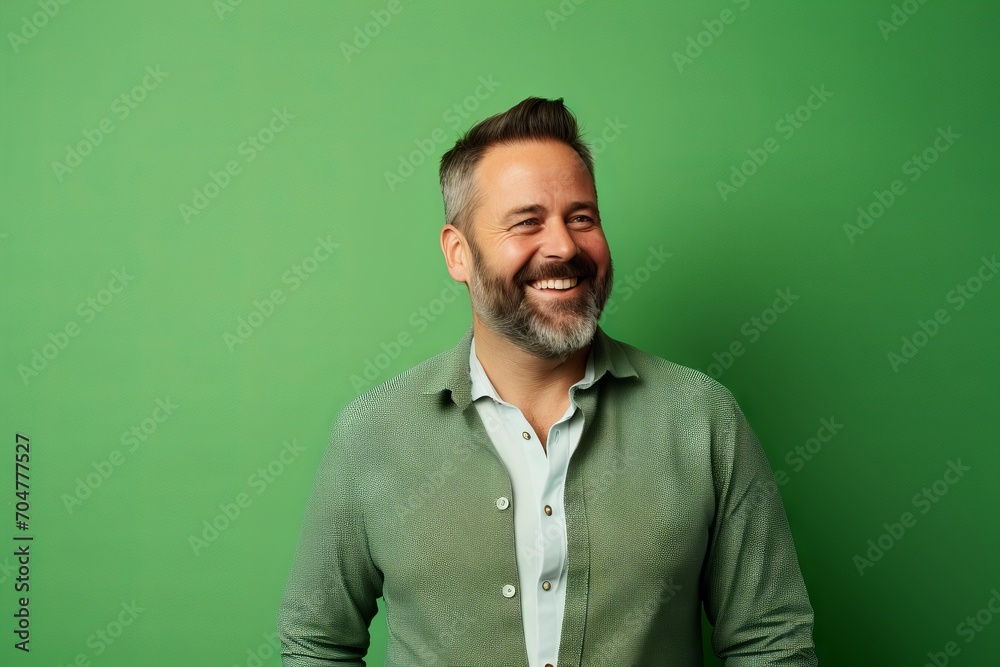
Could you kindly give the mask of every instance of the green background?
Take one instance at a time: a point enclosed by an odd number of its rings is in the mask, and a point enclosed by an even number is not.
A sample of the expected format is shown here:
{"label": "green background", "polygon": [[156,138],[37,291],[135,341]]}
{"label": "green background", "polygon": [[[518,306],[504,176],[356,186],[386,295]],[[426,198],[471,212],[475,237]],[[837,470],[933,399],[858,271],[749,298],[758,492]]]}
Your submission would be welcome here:
{"label": "green background", "polygon": [[[95,665],[253,665],[268,647],[310,485],[333,418],[363,389],[455,344],[471,321],[465,295],[446,307],[439,299],[449,280],[436,240],[443,216],[435,164],[462,130],[528,96],[563,97],[598,144],[597,183],[617,277],[613,312],[601,320],[609,334],[681,364],[713,372],[742,404],[776,471],[788,476],[781,489],[816,615],[816,649],[823,665],[922,665],[953,640],[959,650],[950,665],[988,665],[1000,652],[1000,618],[968,637],[958,626],[984,608],[1000,582],[997,311],[1000,283],[982,261],[997,254],[997,67],[999,10],[995,2],[899,2],[893,31],[891,2],[449,2],[400,2],[394,15],[384,2],[98,2],[8,1],[0,5],[0,73],[2,340],[3,515],[0,519],[0,663],[68,666],[80,655]],[[14,534],[32,534],[30,655],[13,649]],[[13,442],[18,431],[31,437],[30,530],[14,529]],[[916,520],[863,575],[855,562],[906,511]],[[898,178],[906,190],[859,236],[844,230]],[[779,149],[724,198],[718,186],[771,137]],[[905,364],[888,359],[940,308],[948,318]],[[903,169],[949,128],[959,137],[913,182]],[[196,549],[191,539],[240,497],[247,505],[213,540]],[[55,166],[104,120],[113,128],[68,172]],[[970,469],[926,506],[912,499],[942,477],[951,460]],[[844,426],[807,460],[796,458],[826,417]],[[110,645],[97,638],[132,600],[142,611]],[[239,323],[276,289],[283,299],[236,343]],[[763,331],[754,329],[781,289],[799,298]],[[373,623],[369,664],[381,665],[387,630],[382,612]],[[961,306],[948,294],[981,272],[991,277]],[[727,368],[709,366],[737,340],[745,347]],[[239,171],[218,191],[207,186],[232,160]],[[652,247],[672,255],[653,272],[642,270]],[[310,261],[320,237],[338,245],[323,261]],[[184,215],[197,190],[213,195],[196,215]],[[158,399],[177,405],[162,423],[153,421]],[[103,291],[121,270],[133,277],[117,292]],[[788,113],[804,118],[792,135],[779,125]],[[280,132],[267,136],[276,109],[286,115]],[[122,439],[146,420],[145,441]],[[829,98],[803,111],[814,87]],[[413,172],[389,186],[403,160]],[[251,153],[244,141],[274,139]],[[303,449],[280,460],[286,441]]]}

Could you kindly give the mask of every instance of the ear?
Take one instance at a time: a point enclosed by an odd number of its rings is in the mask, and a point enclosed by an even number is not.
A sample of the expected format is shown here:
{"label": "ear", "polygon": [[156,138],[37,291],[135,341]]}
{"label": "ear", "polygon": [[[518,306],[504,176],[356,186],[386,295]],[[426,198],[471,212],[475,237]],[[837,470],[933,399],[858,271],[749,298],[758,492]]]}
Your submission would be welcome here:
{"label": "ear", "polygon": [[461,231],[451,224],[445,224],[441,231],[440,239],[441,247],[449,273],[454,280],[468,284],[471,267],[470,263],[471,259],[468,251],[467,242]]}

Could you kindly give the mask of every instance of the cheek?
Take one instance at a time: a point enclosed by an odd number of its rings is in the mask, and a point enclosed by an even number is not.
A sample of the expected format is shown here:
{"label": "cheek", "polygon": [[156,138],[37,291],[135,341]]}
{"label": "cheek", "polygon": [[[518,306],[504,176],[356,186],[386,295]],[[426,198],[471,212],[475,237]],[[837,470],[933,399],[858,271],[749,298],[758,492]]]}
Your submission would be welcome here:
{"label": "cheek", "polygon": [[509,279],[513,278],[519,272],[529,265],[533,255],[534,249],[526,244],[520,243],[512,243],[507,245],[496,257],[496,266],[501,274]]}
{"label": "cheek", "polygon": [[602,235],[589,240],[581,247],[584,251],[597,266],[599,271],[603,269],[606,271],[610,262],[610,250],[604,237]]}

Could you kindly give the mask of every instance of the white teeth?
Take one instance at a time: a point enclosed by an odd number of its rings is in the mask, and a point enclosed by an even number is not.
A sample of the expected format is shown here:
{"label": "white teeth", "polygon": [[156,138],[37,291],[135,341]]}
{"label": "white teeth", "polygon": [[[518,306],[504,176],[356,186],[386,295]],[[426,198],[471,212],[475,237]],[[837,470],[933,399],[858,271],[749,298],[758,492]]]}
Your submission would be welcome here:
{"label": "white teeth", "polygon": [[577,285],[579,280],[576,276],[571,278],[555,279],[539,280],[530,285],[536,289],[554,289],[563,290],[571,288]]}

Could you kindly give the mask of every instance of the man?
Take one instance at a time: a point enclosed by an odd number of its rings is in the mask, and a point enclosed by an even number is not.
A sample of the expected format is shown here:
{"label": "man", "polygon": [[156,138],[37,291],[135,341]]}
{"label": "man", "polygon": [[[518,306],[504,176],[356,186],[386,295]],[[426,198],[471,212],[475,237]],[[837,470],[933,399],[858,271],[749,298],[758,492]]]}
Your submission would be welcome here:
{"label": "man", "polygon": [[763,451],[729,391],[707,376],[611,339],[596,325],[612,286],[612,263],[598,207],[592,158],[563,102],[531,98],[473,127],[441,160],[446,222],[439,238],[449,273],[469,288],[474,323],[457,346],[364,393],[341,412],[318,472],[278,620],[285,666],[363,665],[379,596],[384,596],[388,627],[387,665],[531,666],[702,665],[701,608],[714,625],[713,648],[728,665],[816,665],[811,635],[813,617],[779,495]]}

